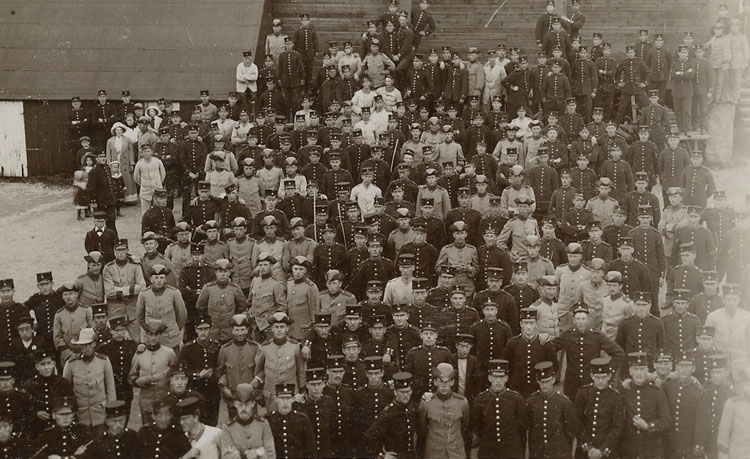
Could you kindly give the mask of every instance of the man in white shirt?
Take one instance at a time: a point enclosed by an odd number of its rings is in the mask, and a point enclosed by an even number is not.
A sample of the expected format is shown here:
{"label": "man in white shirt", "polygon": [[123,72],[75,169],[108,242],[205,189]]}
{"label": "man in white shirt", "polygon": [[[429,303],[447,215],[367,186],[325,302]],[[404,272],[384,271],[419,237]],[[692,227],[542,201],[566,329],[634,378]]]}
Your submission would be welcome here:
{"label": "man in white shirt", "polygon": [[710,313],[706,320],[706,326],[714,327],[716,331],[715,339],[716,347],[728,356],[729,366],[734,375],[739,370],[747,371],[750,366],[750,312],[739,307],[741,286],[734,284],[725,284],[722,289],[724,303],[724,307]]}
{"label": "man in white shirt", "polygon": [[362,215],[367,215],[375,212],[374,203],[376,197],[382,197],[382,192],[380,188],[372,183],[373,177],[373,169],[366,167],[361,169],[361,176],[362,182],[353,188],[350,195],[350,200],[357,202],[361,211]]}
{"label": "man in white shirt", "polygon": [[243,61],[237,65],[236,72],[236,89],[238,93],[242,95],[244,103],[246,107],[254,106],[257,96],[257,91],[258,69],[252,58],[252,51],[248,50],[243,52]]}

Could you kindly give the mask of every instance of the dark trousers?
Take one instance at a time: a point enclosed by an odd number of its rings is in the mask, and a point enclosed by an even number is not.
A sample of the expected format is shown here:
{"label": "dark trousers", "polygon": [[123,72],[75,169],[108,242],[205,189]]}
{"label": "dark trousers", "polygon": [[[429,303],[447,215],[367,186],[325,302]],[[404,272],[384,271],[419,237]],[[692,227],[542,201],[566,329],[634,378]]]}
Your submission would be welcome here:
{"label": "dark trousers", "polygon": [[197,197],[198,193],[197,188],[197,184],[198,180],[192,180],[188,179],[183,181],[182,202],[182,215],[185,215],[188,211],[191,202],[193,198]]}
{"label": "dark trousers", "polygon": [[657,317],[661,316],[660,312],[659,299],[659,286],[661,277],[658,270],[649,269],[649,273],[651,282],[651,290],[652,302],[650,312]]}
{"label": "dark trousers", "polygon": [[614,109],[616,92],[613,86],[601,86],[600,86],[595,99],[595,106],[603,108],[603,119],[606,121],[612,120],[615,112]]}
{"label": "dark trousers", "polygon": [[[562,113],[565,107],[565,102],[563,98],[555,98],[551,99],[547,98],[543,103],[544,111],[545,118],[552,111],[557,111],[558,113]],[[509,118],[512,114],[508,114]]]}
{"label": "dark trousers", "polygon": [[[583,118],[585,123],[587,123],[591,120],[592,104],[593,104],[591,95],[578,95],[576,96],[578,111]],[[569,135],[575,137],[575,133],[569,133]]]}
{"label": "dark trousers", "polygon": [[704,95],[694,95],[692,99],[692,127],[695,129],[707,129],[706,116],[707,97],[704,93]]}
{"label": "dark trousers", "polygon": [[692,119],[692,97],[673,97],[674,108],[674,112],[677,119],[677,123],[681,132],[686,132],[691,129],[693,124]]}
{"label": "dark trousers", "polygon": [[295,86],[290,87],[282,87],[282,92],[287,109],[290,112],[285,115],[293,119],[294,114],[300,107],[300,100],[302,88]]}
{"label": "dark trousers", "polygon": [[[621,94],[621,98],[619,104],[615,121],[618,124],[622,124],[626,116],[631,115],[631,98],[632,94]],[[635,94],[635,100],[637,105],[636,110],[647,105],[648,101],[647,97],[643,94]],[[636,122],[638,120],[633,120]]]}
{"label": "dark trousers", "polygon": [[111,204],[113,205],[101,206],[97,206],[97,210],[106,212],[105,221],[106,227],[111,229],[117,234],[118,232],[116,226],[117,204]]}

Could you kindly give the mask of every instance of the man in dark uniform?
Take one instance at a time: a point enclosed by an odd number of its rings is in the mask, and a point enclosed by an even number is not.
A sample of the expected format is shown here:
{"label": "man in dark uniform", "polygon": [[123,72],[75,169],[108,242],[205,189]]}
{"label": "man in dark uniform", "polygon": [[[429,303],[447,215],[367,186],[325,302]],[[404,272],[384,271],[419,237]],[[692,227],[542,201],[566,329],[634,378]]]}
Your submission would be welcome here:
{"label": "man in dark uniform", "polygon": [[661,235],[657,229],[652,225],[653,218],[652,213],[652,207],[648,206],[639,206],[638,215],[638,223],[640,224],[627,235],[633,240],[634,251],[633,254],[634,258],[644,264],[648,268],[653,302],[652,314],[658,315],[659,307],[658,301],[660,284],[663,284],[662,278],[666,271],[666,260],[664,247]]}
{"label": "man in dark uniform", "polygon": [[695,444],[702,448],[704,453],[711,459],[719,458],[719,448],[717,442],[720,423],[724,406],[727,400],[732,396],[734,389],[729,380],[729,371],[727,367],[727,356],[722,354],[714,354],[709,359],[710,379],[703,386],[703,390],[699,394],[696,412],[699,416],[696,420]]}
{"label": "man in dark uniform", "polygon": [[207,424],[216,425],[218,418],[219,411],[220,393],[218,385],[218,379],[214,375],[214,369],[217,363],[217,357],[221,346],[219,342],[210,338],[211,321],[210,317],[200,316],[194,326],[197,335],[196,339],[189,342],[181,349],[178,359],[178,365],[184,368],[185,372],[189,379],[188,388],[199,393],[206,400],[205,415]]}
{"label": "man in dark uniform", "polygon": [[115,390],[117,399],[123,401],[127,404],[128,410],[126,416],[129,417],[129,411],[133,396],[133,388],[128,381],[128,376],[133,358],[136,352],[137,344],[128,338],[127,321],[127,317],[118,317],[110,319],[110,327],[112,331],[112,340],[98,348],[98,352],[102,353],[108,357],[111,364],[115,385]]}
{"label": "man in dark uniform", "polygon": [[188,313],[186,339],[190,340],[193,336],[192,323],[196,320],[199,315],[196,308],[198,298],[204,286],[215,280],[215,273],[213,267],[203,263],[204,244],[191,243],[191,254],[192,258],[189,264],[183,268],[180,274],[179,287]]}
{"label": "man in dark uniform", "polygon": [[101,458],[107,457],[111,458],[138,459],[144,456],[140,448],[141,446],[138,441],[138,435],[136,432],[126,428],[127,424],[127,419],[130,409],[130,405],[122,400],[106,402],[105,408],[107,431],[88,448],[92,457]]}
{"label": "man in dark uniform", "polygon": [[[199,195],[197,200],[193,203],[188,202],[187,206],[183,208],[183,216],[181,221],[189,223],[196,230],[191,241],[197,243],[205,239],[205,231],[202,226],[207,222],[215,219],[218,210],[218,204],[209,196],[210,184],[205,181],[200,181],[197,185]],[[183,203],[189,200],[190,192],[187,195],[183,194]]]}
{"label": "man in dark uniform", "polygon": [[657,145],[657,156],[666,146],[666,131],[671,125],[669,117],[669,110],[659,103],[659,89],[653,89],[648,91],[649,100],[650,104],[641,109],[640,117],[637,122],[642,126],[647,126],[649,131],[649,139]]}
{"label": "man in dark uniform", "polygon": [[71,397],[58,397],[53,400],[52,405],[53,411],[52,416],[55,426],[41,433],[36,439],[33,451],[37,451],[32,457],[42,454],[47,457],[69,457],[82,456],[90,444],[91,434],[87,428],[75,422],[75,399]]}
{"label": "man in dark uniform", "polygon": [[[302,43],[300,48],[295,49],[295,44],[292,38],[288,37],[285,38],[285,50],[278,56],[278,71],[279,81],[286,105],[286,109],[292,112],[296,112],[299,107],[299,99],[303,88],[312,78],[312,54],[307,62],[300,51],[304,51],[309,54],[314,52],[312,49],[308,50],[303,46],[311,46],[309,39],[309,29],[305,28],[305,33],[308,37],[307,43]],[[306,68],[309,61],[310,66],[309,70]]]}
{"label": "man in dark uniform", "polygon": [[53,341],[46,341],[43,337],[35,335],[33,330],[34,318],[27,314],[19,318],[15,337],[11,343],[8,354],[8,358],[16,364],[15,381],[19,388],[28,380],[35,376],[36,372],[34,368],[35,359],[33,354],[39,349],[53,349]]}
{"label": "man in dark uniform", "polygon": [[359,299],[365,299],[365,289],[366,283],[372,280],[377,280],[383,283],[387,282],[395,277],[397,272],[393,262],[381,256],[382,248],[382,243],[377,239],[371,239],[368,243],[368,249],[370,253],[370,258],[362,264],[360,268],[353,276],[349,290]]}
{"label": "man in dark uniform", "polygon": [[17,328],[20,318],[28,315],[26,307],[22,304],[15,301],[13,297],[14,291],[14,283],[13,279],[2,279],[0,282],[0,360],[6,360],[10,357],[8,354],[13,338],[17,336]]}
{"label": "man in dark uniform", "polygon": [[[330,224],[325,224],[320,230],[322,234],[322,238],[313,251],[313,278],[320,290],[324,290],[326,283],[326,275],[329,270],[335,270],[344,269],[344,264],[347,258],[346,248],[335,241],[336,231]],[[354,273],[349,273],[350,276]]]}
{"label": "man in dark uniform", "polygon": [[574,401],[576,413],[580,427],[575,458],[584,459],[592,457],[608,457],[613,454],[617,454],[625,420],[625,413],[624,402],[621,394],[609,385],[615,368],[610,365],[610,359],[599,357],[590,361],[590,375],[593,383],[582,386],[578,391]]}
{"label": "man in dark uniform", "polygon": [[160,188],[153,191],[153,204],[143,215],[141,223],[141,235],[150,230],[160,236],[158,251],[163,254],[170,242],[171,231],[175,226],[175,220],[171,209],[167,207],[167,190]]}
{"label": "man in dark uniform", "polygon": [[205,164],[207,153],[207,148],[205,144],[198,139],[198,125],[190,125],[188,132],[188,138],[180,143],[177,150],[178,160],[183,173],[182,180],[183,187],[182,196],[183,200],[182,209],[183,215],[187,213],[192,199],[198,192],[198,188],[199,181],[205,177]]}
{"label": "man in dark uniform", "polygon": [[574,329],[564,332],[552,341],[556,349],[565,351],[567,366],[565,375],[564,388],[565,393],[570,399],[574,399],[580,387],[587,382],[590,371],[590,362],[604,351],[612,360],[612,366],[618,369],[624,360],[624,353],[621,347],[608,338],[601,330],[590,329],[590,319],[588,306],[582,303],[577,303],[572,309]]}
{"label": "man in dark uniform", "polygon": [[615,208],[612,218],[613,220],[613,224],[603,228],[603,232],[602,239],[613,248],[613,258],[618,255],[617,249],[619,246],[620,239],[628,236],[633,227],[625,223],[627,216],[627,210],[621,206]]}
{"label": "man in dark uniform", "polygon": [[[432,306],[425,304],[416,307],[413,302],[411,305],[403,303],[392,305],[391,310],[391,315],[393,322],[393,326],[386,331],[386,340],[393,351],[392,359],[393,359],[397,368],[401,370],[405,367],[407,352],[412,348],[421,342],[419,328],[408,321],[411,319],[411,311],[416,311],[414,315],[419,316],[421,312],[425,316],[420,318],[424,321],[431,320],[434,315],[435,311]],[[413,280],[413,287],[412,294],[414,291],[414,286],[418,286],[417,290],[419,298],[425,298],[426,294],[425,279],[417,278]]]}
{"label": "man in dark uniform", "polygon": [[316,444],[311,421],[306,414],[293,409],[295,390],[295,384],[277,384],[275,388],[275,397],[277,409],[266,416],[274,438],[276,457],[280,459],[311,458],[316,458]]}
{"label": "man in dark uniform", "polygon": [[393,401],[377,417],[365,433],[365,439],[370,443],[369,450],[374,451],[382,451],[395,457],[407,459],[417,459],[418,455],[414,440],[417,424],[415,403],[411,402],[412,394],[412,375],[407,372],[398,372],[393,375]]}
{"label": "man in dark uniform", "polygon": [[435,270],[435,266],[438,256],[438,251],[433,245],[426,242],[428,231],[426,223],[420,216],[412,220],[411,226],[415,233],[415,237],[413,241],[403,245],[399,251],[398,255],[405,254],[413,254],[415,264],[414,277],[428,279],[430,284],[434,283],[436,275]]}
{"label": "man in dark uniform", "polygon": [[91,121],[91,129],[92,135],[95,145],[103,150],[105,146],[110,128],[115,120],[116,114],[116,110],[113,105],[107,102],[107,94],[105,90],[98,90],[97,95],[98,102],[91,108],[89,118]]}
{"label": "man in dark uniform", "polygon": [[510,363],[506,360],[494,359],[489,361],[488,372],[489,388],[477,395],[473,402],[471,413],[471,429],[474,440],[471,444],[478,443],[479,450],[477,455],[479,459],[502,458],[520,458],[524,457],[528,424],[528,415],[524,401],[520,393],[506,387],[509,377]]}
{"label": "man in dark uniform", "polygon": [[[59,375],[55,374],[55,363],[58,356],[50,349],[39,349],[34,352],[34,366],[38,374],[24,383],[23,388],[30,398],[30,405],[24,408],[33,412],[26,434],[37,435],[55,425],[52,419],[52,401],[58,397],[70,397],[74,396],[72,385],[68,380]],[[9,418],[13,418],[14,413],[8,413]],[[15,426],[19,429],[23,426]]]}
{"label": "man in dark uniform", "polygon": [[163,459],[164,457],[177,459],[181,457],[191,450],[191,444],[187,437],[179,428],[174,426],[173,421],[173,402],[168,398],[163,398],[154,401],[153,408],[154,423],[143,426],[138,433],[138,441],[143,459]]}
{"label": "man in dark uniform", "polygon": [[[621,96],[616,117],[617,124],[622,124],[629,108],[635,113],[639,107],[644,107],[647,103],[645,88],[647,87],[649,79],[649,69],[644,61],[636,56],[636,49],[632,46],[626,46],[626,58],[619,63],[615,76],[617,83],[617,87],[620,88]],[[630,107],[633,100],[637,106]]]}
{"label": "man in dark uniform", "polygon": [[42,337],[49,343],[53,343],[53,322],[56,311],[64,305],[61,294],[54,289],[53,277],[51,272],[36,273],[37,285],[40,290],[29,297],[24,304],[30,313],[33,311],[34,318],[36,322],[36,336]]}
{"label": "man in dark uniform", "polygon": [[526,262],[517,262],[513,264],[513,270],[512,283],[503,289],[510,294],[514,299],[518,312],[534,303],[539,297],[538,291],[528,283],[528,268]]}
{"label": "man in dark uniform", "polygon": [[644,351],[653,356],[657,355],[657,350],[665,347],[666,339],[664,325],[660,319],[650,313],[652,301],[651,292],[631,292],[629,296],[634,302],[636,313],[632,316],[624,319],[620,322],[615,342],[627,353]]}
{"label": "man in dark uniform", "polygon": [[326,362],[327,381],[322,394],[331,398],[334,402],[335,409],[332,415],[331,436],[333,444],[333,457],[345,457],[352,452],[351,447],[351,441],[357,441],[357,438],[350,438],[351,430],[351,426],[350,422],[352,405],[354,396],[354,392],[352,388],[343,384],[343,380],[345,371],[344,360],[344,356],[339,354],[332,354],[327,357]]}
{"label": "man in dark uniform", "polygon": [[663,391],[647,381],[648,367],[648,355],[644,352],[633,352],[628,354],[629,372],[632,379],[630,387],[622,390],[625,406],[625,417],[624,428],[620,448],[620,457],[628,459],[652,457],[664,457],[663,435],[672,426],[669,404],[666,396]]}
{"label": "man in dark uniform", "polygon": [[530,457],[539,458],[556,458],[569,457],[573,441],[579,433],[579,425],[572,402],[566,397],[558,393],[554,387],[555,377],[554,364],[549,361],[538,363],[535,367],[537,380],[540,390],[528,397],[527,402],[529,433],[528,440]]}
{"label": "man in dark uniform", "polygon": [[[362,438],[375,421],[378,416],[394,399],[394,392],[383,382],[384,370],[382,358],[377,356],[364,358],[368,383],[354,392],[352,405],[351,420],[352,438]],[[357,457],[368,458],[378,456],[378,451],[372,449],[372,445],[365,442],[357,445]],[[353,441],[350,446],[355,446]]]}
{"label": "man in dark uniform", "polygon": [[328,396],[323,394],[325,383],[325,369],[318,367],[306,369],[306,393],[303,397],[302,401],[297,402],[293,406],[295,410],[306,415],[312,423],[314,438],[314,448],[321,458],[328,457],[332,457],[332,435],[333,418],[336,410],[334,401]]}
{"label": "man in dark uniform", "polygon": [[651,276],[648,266],[633,257],[634,246],[632,237],[620,237],[618,241],[618,250],[620,257],[616,259],[610,264],[609,269],[621,272],[627,280],[623,285],[623,293],[632,297],[633,293],[639,291],[652,291]]}
{"label": "man in dark uniform", "polygon": [[420,400],[425,392],[429,391],[431,387],[431,379],[433,371],[439,363],[449,363],[451,360],[451,352],[447,347],[435,345],[438,338],[438,330],[433,322],[426,322],[422,327],[420,335],[422,342],[419,346],[413,347],[407,354],[404,369],[413,375],[413,379],[412,386],[413,390],[412,401]]}
{"label": "man in dark uniform", "polygon": [[666,395],[670,407],[672,420],[672,427],[665,436],[665,447],[671,452],[670,456],[679,458],[699,456],[703,451],[695,441],[695,434],[699,416],[703,417],[706,413],[697,412],[697,403],[702,391],[700,384],[692,375],[695,367],[693,353],[685,352],[679,352],[675,354],[676,377],[667,379],[662,385],[662,389]]}

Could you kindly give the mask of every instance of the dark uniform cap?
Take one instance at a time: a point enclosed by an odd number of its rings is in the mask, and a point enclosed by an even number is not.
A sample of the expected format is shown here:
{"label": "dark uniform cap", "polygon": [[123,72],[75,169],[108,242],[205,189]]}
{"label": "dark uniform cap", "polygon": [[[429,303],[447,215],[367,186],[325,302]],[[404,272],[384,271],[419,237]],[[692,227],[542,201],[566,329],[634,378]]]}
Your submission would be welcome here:
{"label": "dark uniform cap", "polygon": [[199,181],[198,184],[198,189],[201,190],[210,190],[210,183],[206,181]]}
{"label": "dark uniform cap", "polygon": [[692,253],[696,253],[696,249],[694,244],[692,243],[682,243],[684,244],[680,244],[680,253],[685,253],[689,252]]}
{"label": "dark uniform cap", "polygon": [[15,363],[7,361],[2,361],[4,362],[0,362],[0,378],[10,378],[14,377],[15,373]]}
{"label": "dark uniform cap", "polygon": [[715,354],[708,357],[708,369],[722,369],[727,368],[728,360],[727,356],[723,354]]}
{"label": "dark uniform cap", "polygon": [[176,405],[175,414],[178,418],[182,416],[192,415],[196,414],[196,412],[200,407],[200,401],[197,397],[191,396],[179,401]]}
{"label": "dark uniform cap", "polygon": [[666,361],[671,362],[672,362],[673,358],[670,350],[665,348],[660,348],[654,357],[654,362]]}
{"label": "dark uniform cap", "polygon": [[58,411],[62,409],[68,408],[75,412],[75,401],[73,397],[56,397],[52,399],[52,407],[53,411]]}
{"label": "dark uniform cap", "polygon": [[53,349],[47,347],[43,347],[35,350],[31,353],[35,364],[49,358],[54,362],[57,357]]}
{"label": "dark uniform cap", "polygon": [[326,369],[343,369],[345,368],[344,364],[345,356],[338,354],[329,355],[326,360]]}
{"label": "dark uniform cap", "polygon": [[404,253],[398,257],[398,265],[401,266],[413,266],[415,263],[415,258],[414,254],[408,253]]}
{"label": "dark uniform cap", "polygon": [[315,325],[331,325],[332,323],[332,317],[330,313],[316,313],[314,317],[314,321]]}
{"label": "dark uniform cap", "polygon": [[513,265],[513,272],[527,272],[528,270],[527,263],[523,262],[514,262]]}
{"label": "dark uniform cap", "polygon": [[590,231],[596,229],[602,230],[601,224],[601,222],[597,220],[593,220],[587,224],[589,232]]}
{"label": "dark uniform cap", "polygon": [[204,327],[211,327],[212,325],[212,321],[210,316],[205,315],[201,315],[197,320],[198,321],[194,324],[194,328],[196,329]]}
{"label": "dark uniform cap", "polygon": [[29,315],[25,315],[20,317],[17,319],[17,324],[16,328],[20,328],[22,326],[33,326],[34,320],[34,318]]}
{"label": "dark uniform cap", "polygon": [[286,383],[284,384],[275,384],[275,393],[277,397],[287,396],[292,397],[295,395],[296,385],[292,383]]}
{"label": "dark uniform cap", "polygon": [[584,303],[580,302],[574,304],[571,309],[572,314],[574,315],[578,313],[584,313],[589,314],[590,312],[589,306]]}
{"label": "dark uniform cap", "polygon": [[392,315],[398,313],[408,313],[409,304],[405,303],[399,303],[391,306],[391,313]]}
{"label": "dark uniform cap", "polygon": [[411,388],[412,374],[408,372],[398,372],[392,375],[393,383],[393,389],[406,389]]}
{"label": "dark uniform cap", "polygon": [[412,281],[412,291],[415,290],[427,290],[429,287],[429,280],[425,278],[413,278]]}
{"label": "dark uniform cap", "polygon": [[52,282],[53,280],[52,272],[45,272],[41,273],[36,273],[37,283],[48,282]]}
{"label": "dark uniform cap", "polygon": [[699,337],[705,336],[714,337],[716,331],[715,327],[711,326],[700,326],[696,331],[696,336]]}
{"label": "dark uniform cap", "polygon": [[553,363],[549,361],[545,361],[539,363],[535,365],[536,378],[540,381],[552,378],[554,378],[555,374],[554,367]]}
{"label": "dark uniform cap", "polygon": [[619,237],[618,240],[618,247],[633,247],[633,238],[631,237]]}
{"label": "dark uniform cap", "polygon": [[685,351],[678,353],[676,357],[675,358],[675,362],[678,363],[686,362],[693,363],[695,362],[695,357],[693,353],[688,351]]}
{"label": "dark uniform cap", "polygon": [[113,318],[109,320],[109,324],[111,329],[114,330],[122,326],[122,327],[126,327],[128,322],[127,317],[123,316]]}
{"label": "dark uniform cap", "polygon": [[446,275],[452,277],[456,275],[456,271],[452,266],[446,265],[442,265],[440,268],[440,275]]}
{"label": "dark uniform cap", "polygon": [[528,308],[522,308],[520,311],[519,319],[522,320],[536,320],[537,318],[537,311],[536,309]]}
{"label": "dark uniform cap", "polygon": [[325,368],[321,367],[317,367],[315,368],[309,368],[305,371],[306,377],[306,382],[320,381],[324,381],[326,373],[325,372]]}
{"label": "dark uniform cap", "polygon": [[471,334],[467,333],[458,333],[456,336],[455,344],[464,343],[473,344],[475,341],[475,336]]}
{"label": "dark uniform cap", "polygon": [[[361,316],[361,306],[357,305],[347,305],[345,311],[345,316]],[[374,281],[369,281],[372,282]]]}
{"label": "dark uniform cap", "polygon": [[108,310],[108,305],[105,303],[96,303],[91,305],[92,314],[94,315],[103,314],[107,314]]}
{"label": "dark uniform cap", "polygon": [[722,287],[722,294],[725,296],[730,295],[734,295],[734,296],[742,294],[741,293],[741,286],[737,284],[724,284]]}
{"label": "dark uniform cap", "polygon": [[366,371],[377,371],[383,369],[383,362],[381,356],[371,356],[365,358],[364,361]]}
{"label": "dark uniform cap", "polygon": [[503,269],[499,267],[487,267],[486,270],[486,277],[490,279],[501,279],[503,275]]}
{"label": "dark uniform cap", "polygon": [[686,289],[673,289],[672,294],[673,301],[683,301],[687,302],[691,300],[692,295],[691,291]]}
{"label": "dark uniform cap", "polygon": [[652,303],[652,299],[651,292],[643,291],[640,291],[636,292],[632,292],[631,294],[631,298],[634,302],[635,303],[645,303],[650,304]]}
{"label": "dark uniform cap", "polygon": [[198,243],[191,243],[191,254],[203,254],[204,252],[204,248],[205,248],[204,244]]}
{"label": "dark uniform cap", "polygon": [[630,367],[639,366],[648,366],[648,353],[641,351],[639,352],[633,352],[628,354],[628,362]]}
{"label": "dark uniform cap", "polygon": [[422,326],[421,331],[433,331],[437,333],[439,331],[438,330],[434,322],[426,321],[422,323]]}
{"label": "dark uniform cap", "polygon": [[[377,291],[382,290],[383,286],[381,281],[377,280],[371,280],[367,282],[366,289],[368,291]],[[347,315],[349,315],[349,309],[347,309]]]}
{"label": "dark uniform cap", "polygon": [[488,361],[488,373],[493,376],[504,376],[508,375],[510,365],[509,361],[501,359],[493,359]]}
{"label": "dark uniform cap", "polygon": [[610,365],[611,358],[602,357],[591,360],[590,370],[591,374],[609,374],[611,370]]}

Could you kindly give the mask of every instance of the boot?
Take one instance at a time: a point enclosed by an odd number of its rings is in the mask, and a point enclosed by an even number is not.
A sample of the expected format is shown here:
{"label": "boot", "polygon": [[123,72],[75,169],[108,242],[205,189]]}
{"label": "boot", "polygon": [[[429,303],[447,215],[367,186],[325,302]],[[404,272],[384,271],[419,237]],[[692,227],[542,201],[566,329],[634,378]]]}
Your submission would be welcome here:
{"label": "boot", "polygon": [[80,221],[84,221],[85,219],[84,215],[83,214],[83,210],[79,209],[77,211],[77,220]]}
{"label": "boot", "polygon": [[90,218],[92,216],[90,208],[86,208],[84,212],[85,212],[84,216],[87,218]]}

